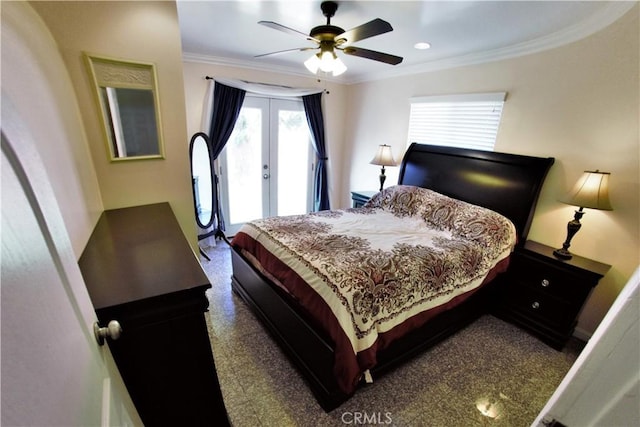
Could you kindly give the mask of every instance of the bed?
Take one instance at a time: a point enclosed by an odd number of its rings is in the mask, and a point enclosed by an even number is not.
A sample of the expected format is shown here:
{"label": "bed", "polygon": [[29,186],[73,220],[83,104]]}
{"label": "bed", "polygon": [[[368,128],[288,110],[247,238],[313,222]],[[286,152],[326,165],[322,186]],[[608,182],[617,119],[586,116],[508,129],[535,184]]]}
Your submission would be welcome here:
{"label": "bed", "polygon": [[380,192],[363,208],[328,211],[299,216],[265,219],[246,224],[232,241],[232,287],[260,319],[306,380],[322,408],[328,412],[347,400],[363,382],[368,382],[466,326],[489,309],[496,277],[506,269],[512,249],[526,240],[540,190],[553,159],[492,152],[412,144],[404,155],[397,184]]}

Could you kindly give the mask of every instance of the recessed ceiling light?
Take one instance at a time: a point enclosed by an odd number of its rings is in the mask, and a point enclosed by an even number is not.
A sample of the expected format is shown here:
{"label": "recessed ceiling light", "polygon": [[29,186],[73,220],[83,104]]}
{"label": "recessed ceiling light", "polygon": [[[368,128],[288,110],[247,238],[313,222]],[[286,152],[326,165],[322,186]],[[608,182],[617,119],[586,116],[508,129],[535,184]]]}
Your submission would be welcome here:
{"label": "recessed ceiling light", "polygon": [[431,46],[431,44],[427,42],[419,42],[414,45],[414,48],[421,50],[429,49]]}

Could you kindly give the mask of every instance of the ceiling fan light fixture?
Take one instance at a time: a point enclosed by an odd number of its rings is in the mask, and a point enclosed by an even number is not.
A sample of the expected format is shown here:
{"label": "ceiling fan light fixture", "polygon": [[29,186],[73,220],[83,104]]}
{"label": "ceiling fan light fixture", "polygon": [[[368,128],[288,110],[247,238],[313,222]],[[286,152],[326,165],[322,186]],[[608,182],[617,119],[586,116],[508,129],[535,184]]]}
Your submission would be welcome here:
{"label": "ceiling fan light fixture", "polygon": [[336,54],[331,51],[324,51],[321,53],[320,62],[320,70],[324,71],[325,72],[332,72],[334,67],[334,60],[337,59]]}
{"label": "ceiling fan light fixture", "polygon": [[[393,65],[400,64],[404,58],[385,53],[353,46],[352,43],[383,34],[393,30],[392,26],[384,20],[377,18],[346,31],[341,28],[331,24],[331,19],[335,14],[339,4],[333,1],[323,1],[320,6],[323,14],[327,19],[326,24],[313,27],[308,34],[285,26],[272,21],[258,21],[259,24],[287,33],[304,37],[305,40],[315,42],[320,51],[304,62],[305,66],[311,73],[316,74],[321,71],[336,76],[343,74],[347,69],[344,63],[336,56],[335,48],[347,55],[359,57]],[[305,51],[315,49],[311,47],[303,47],[295,49],[289,49],[256,56],[261,57],[295,51]]]}
{"label": "ceiling fan light fixture", "polygon": [[305,67],[312,73],[316,74],[320,71],[327,73],[331,73],[334,77],[343,74],[347,69],[346,65],[341,61],[333,51],[325,50],[313,55],[304,62]]}
{"label": "ceiling fan light fixture", "polygon": [[346,65],[338,58],[336,57],[334,61],[333,68],[333,76],[337,76],[343,74],[347,69]]}
{"label": "ceiling fan light fixture", "polygon": [[397,65],[402,62],[402,57],[353,46],[351,43],[393,31],[393,27],[387,21],[377,18],[346,31],[341,28],[331,24],[331,19],[338,9],[338,3],[331,1],[324,1],[319,5],[323,15],[328,19],[326,25],[319,25],[315,27],[307,34],[272,21],[258,21],[259,24],[287,33],[303,37],[308,41],[316,42],[316,47],[303,47],[295,49],[289,49],[255,56],[260,57],[295,51],[304,51],[319,48],[320,52],[312,56],[304,62],[305,67],[314,74],[322,73],[338,76],[347,71],[347,67],[336,54],[335,49],[339,50],[346,55],[369,59],[392,65]]}
{"label": "ceiling fan light fixture", "polygon": [[314,74],[315,74],[319,71],[321,60],[320,62],[319,54],[314,54],[308,59],[304,62],[304,64],[309,71]]}

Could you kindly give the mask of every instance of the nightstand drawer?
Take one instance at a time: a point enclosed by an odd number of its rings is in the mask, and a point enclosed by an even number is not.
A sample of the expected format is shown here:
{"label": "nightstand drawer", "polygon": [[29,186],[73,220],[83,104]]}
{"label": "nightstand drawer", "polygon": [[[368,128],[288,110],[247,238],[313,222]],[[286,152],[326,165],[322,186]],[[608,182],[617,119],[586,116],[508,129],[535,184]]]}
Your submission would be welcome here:
{"label": "nightstand drawer", "polygon": [[568,301],[583,301],[588,295],[594,285],[580,277],[567,272],[567,271],[553,265],[541,263],[539,260],[517,254],[512,261],[511,269],[517,273],[514,278],[522,285],[540,292]]}
{"label": "nightstand drawer", "polygon": [[535,290],[519,286],[514,283],[506,287],[506,300],[511,309],[523,315],[537,320],[548,325],[553,328],[566,328],[570,326],[574,320],[579,308],[574,304],[555,298],[551,297],[543,292],[539,292]]}

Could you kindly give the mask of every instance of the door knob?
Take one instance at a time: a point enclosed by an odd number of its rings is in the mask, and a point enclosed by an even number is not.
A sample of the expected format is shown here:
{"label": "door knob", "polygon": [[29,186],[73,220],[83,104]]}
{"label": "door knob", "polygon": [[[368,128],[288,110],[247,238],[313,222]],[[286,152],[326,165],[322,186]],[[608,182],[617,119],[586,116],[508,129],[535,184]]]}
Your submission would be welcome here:
{"label": "door knob", "polygon": [[117,340],[121,336],[122,328],[118,321],[113,320],[108,323],[107,327],[100,327],[99,323],[95,322],[93,326],[94,328],[94,334],[97,341],[100,346],[104,345],[105,338],[108,337],[113,340]]}
{"label": "door knob", "polygon": [[264,175],[263,173],[263,177],[266,181],[266,179],[269,179],[269,175],[265,173]]}

